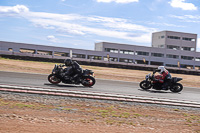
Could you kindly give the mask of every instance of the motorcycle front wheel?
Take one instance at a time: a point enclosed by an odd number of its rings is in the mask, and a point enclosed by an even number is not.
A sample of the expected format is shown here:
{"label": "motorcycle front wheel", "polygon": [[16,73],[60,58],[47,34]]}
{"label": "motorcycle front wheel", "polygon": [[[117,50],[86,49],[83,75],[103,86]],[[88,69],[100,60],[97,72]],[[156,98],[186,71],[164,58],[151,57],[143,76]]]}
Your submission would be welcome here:
{"label": "motorcycle front wheel", "polygon": [[147,90],[151,88],[152,86],[153,85],[145,80],[141,82],[140,83],[140,88],[144,89],[142,90]]}
{"label": "motorcycle front wheel", "polygon": [[50,74],[48,77],[48,81],[53,84],[57,84],[61,82],[61,80],[57,77],[55,76],[57,75]]}
{"label": "motorcycle front wheel", "polygon": [[182,84],[178,83],[177,83],[173,84],[174,85],[170,88],[170,92],[171,91],[175,93],[179,93],[178,92],[182,91],[183,87]]}
{"label": "motorcycle front wheel", "polygon": [[90,76],[85,76],[87,77],[83,77],[82,80],[81,84],[86,87],[90,87],[94,85],[96,81],[95,80],[94,78]]}

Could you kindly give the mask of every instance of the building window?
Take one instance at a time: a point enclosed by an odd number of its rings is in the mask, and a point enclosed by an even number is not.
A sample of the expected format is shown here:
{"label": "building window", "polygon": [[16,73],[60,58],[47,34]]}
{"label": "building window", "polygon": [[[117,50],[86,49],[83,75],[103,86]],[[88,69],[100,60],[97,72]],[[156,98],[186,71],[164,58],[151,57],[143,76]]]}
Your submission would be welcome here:
{"label": "building window", "polygon": [[166,64],[167,67],[178,67],[178,65],[170,64]]}
{"label": "building window", "polygon": [[50,51],[45,51],[39,50],[38,49],[37,54],[44,55],[52,55],[52,52]]}
{"label": "building window", "polygon": [[[118,58],[113,57],[109,57],[109,61],[118,62]],[[104,57],[104,61],[108,61],[108,58],[106,57]]]}
{"label": "building window", "polygon": [[197,70],[200,70],[200,66],[195,66],[196,71]]}
{"label": "building window", "polygon": [[119,61],[120,62],[133,63],[133,59],[120,58]]}
{"label": "building window", "polygon": [[136,51],[135,55],[140,55],[149,56],[149,53],[147,52],[140,51]]}
{"label": "building window", "polygon": [[7,50],[12,52],[14,50],[11,48],[7,48],[9,49]]}
{"label": "building window", "polygon": [[193,60],[194,58],[195,57],[187,56],[181,56],[181,59],[186,60]]}
{"label": "building window", "polygon": [[133,51],[129,50],[120,50],[120,53],[123,54],[129,54],[133,55],[135,53]]}
{"label": "building window", "polygon": [[111,61],[118,62],[118,58],[112,57],[110,57],[109,60]]}
{"label": "building window", "polygon": [[189,47],[182,47],[181,50],[190,51],[195,51],[195,48]]}
{"label": "building window", "polygon": [[133,63],[138,64],[148,64],[150,62],[145,60],[145,63],[144,60],[135,60],[135,62]]}
{"label": "building window", "polygon": [[151,53],[151,56],[158,57],[164,57],[164,54],[160,53]]}
{"label": "building window", "polygon": [[189,41],[190,41],[194,42],[195,40],[196,39],[192,38],[183,37],[182,40]]}
{"label": "building window", "polygon": [[164,48],[164,45],[158,45],[158,48]]}
{"label": "building window", "polygon": [[163,35],[161,36],[160,36],[157,38],[162,39],[166,37]]}
{"label": "building window", "polygon": [[105,52],[107,52],[118,53],[118,49],[109,48],[105,48]]}
{"label": "building window", "polygon": [[73,53],[72,57],[75,58],[86,58],[86,55],[82,54],[79,54]]}
{"label": "building window", "polygon": [[169,45],[167,45],[167,49],[179,50],[181,48],[179,46]]}
{"label": "building window", "polygon": [[89,55],[88,54],[88,59],[101,60],[102,60],[102,56]]}
{"label": "building window", "polygon": [[[20,48],[19,52],[20,51],[22,53],[29,53],[34,54],[35,52],[35,50],[31,49],[26,49]],[[50,53],[45,53],[48,54]]]}
{"label": "building window", "polygon": [[68,53],[56,52],[54,52],[54,56],[61,56],[68,57],[70,55]]}
{"label": "building window", "polygon": [[176,36],[168,36],[169,39],[175,39],[180,40],[180,37]]}
{"label": "building window", "polygon": [[178,59],[179,57],[180,56],[176,55],[167,54],[166,56],[167,58],[171,58]]}
{"label": "building window", "polygon": [[200,61],[200,57],[197,57],[196,56],[195,61]]}
{"label": "building window", "polygon": [[163,62],[156,62],[152,61],[151,60],[150,65],[162,66],[163,64]]}
{"label": "building window", "polygon": [[193,66],[187,65],[186,68],[189,69],[193,69]]}

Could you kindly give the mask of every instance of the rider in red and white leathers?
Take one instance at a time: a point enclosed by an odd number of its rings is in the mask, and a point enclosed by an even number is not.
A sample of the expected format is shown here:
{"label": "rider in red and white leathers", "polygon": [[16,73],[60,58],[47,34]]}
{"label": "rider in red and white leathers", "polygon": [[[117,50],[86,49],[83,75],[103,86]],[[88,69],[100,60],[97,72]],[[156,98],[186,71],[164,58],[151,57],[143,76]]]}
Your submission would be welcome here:
{"label": "rider in red and white leathers", "polygon": [[167,88],[170,82],[171,78],[171,76],[168,70],[164,68],[166,67],[163,66],[159,66],[157,70],[155,71],[158,71],[160,74],[159,82],[162,83],[163,83],[162,88],[165,90],[167,90]]}

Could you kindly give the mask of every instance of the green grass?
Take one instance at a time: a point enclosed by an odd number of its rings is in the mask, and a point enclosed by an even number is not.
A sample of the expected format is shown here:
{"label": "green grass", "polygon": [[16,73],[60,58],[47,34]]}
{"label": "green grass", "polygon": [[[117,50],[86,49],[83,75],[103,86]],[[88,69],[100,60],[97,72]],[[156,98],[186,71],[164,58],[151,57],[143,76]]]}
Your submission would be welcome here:
{"label": "green grass", "polygon": [[106,110],[98,110],[99,113],[108,113],[110,111]]}
{"label": "green grass", "polygon": [[179,109],[174,109],[174,111],[179,111]]}
{"label": "green grass", "polygon": [[137,117],[143,116],[140,114],[136,113],[134,115]]}
{"label": "green grass", "polygon": [[9,105],[9,103],[7,102],[1,101],[0,104],[0,106]]}
{"label": "green grass", "polygon": [[185,118],[186,117],[185,119],[186,125],[191,126],[189,127],[194,126],[200,126],[200,116],[195,115],[191,114],[188,114],[185,113],[183,114]]}
{"label": "green grass", "polygon": [[125,112],[121,114],[121,118],[129,118],[130,117],[130,113],[126,112]]}
{"label": "green grass", "polygon": [[18,103],[14,105],[20,108],[34,108],[35,106],[36,105],[25,104],[21,103]]}

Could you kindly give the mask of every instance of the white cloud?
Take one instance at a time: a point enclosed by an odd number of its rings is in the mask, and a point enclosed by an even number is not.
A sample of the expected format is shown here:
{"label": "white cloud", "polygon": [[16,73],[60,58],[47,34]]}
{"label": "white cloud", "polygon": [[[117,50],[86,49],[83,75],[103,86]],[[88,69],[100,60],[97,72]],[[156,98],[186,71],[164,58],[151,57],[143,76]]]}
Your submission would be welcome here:
{"label": "white cloud", "polygon": [[3,13],[7,13],[7,14],[11,13],[15,13],[20,14],[18,13],[28,12],[29,10],[26,6],[22,5],[17,5],[12,7],[10,6],[0,6],[0,12]]}
{"label": "white cloud", "polygon": [[50,40],[54,40],[55,38],[55,36],[51,35],[47,36],[47,39]]}
{"label": "white cloud", "polygon": [[148,32],[155,31],[155,29],[153,28],[148,28],[141,25],[133,24],[129,23],[125,23],[121,22],[122,23],[105,23],[104,26],[116,29],[127,31],[141,31]]}
{"label": "white cloud", "polygon": [[185,0],[171,0],[171,2],[169,2],[170,5],[175,8],[181,8],[183,10],[197,10],[197,8],[194,4],[190,3],[186,3]]}
{"label": "white cloud", "polygon": [[135,36],[129,36],[132,34],[127,32],[121,31],[116,31],[112,30],[104,29],[93,27],[89,27],[76,24],[73,24],[65,22],[60,22],[52,20],[41,19],[39,20],[32,20],[32,22],[38,25],[44,26],[44,28],[48,26],[50,26],[56,29],[61,29],[63,33],[64,32],[70,33],[72,34],[83,35],[88,34],[92,34],[105,37],[118,38],[132,41],[139,42],[149,43],[151,38],[151,36],[147,35],[147,34]]}
{"label": "white cloud", "polygon": [[83,17],[77,14],[56,14],[52,13],[38,12],[29,12],[25,14],[23,14],[24,17],[31,18],[31,17],[41,19],[39,18],[47,19],[51,19],[59,21],[68,21],[82,19]]}
{"label": "white cloud", "polygon": [[46,37],[47,39],[48,40],[55,43],[59,41],[58,40],[55,36],[51,35],[50,35]]}
{"label": "white cloud", "polygon": [[157,30],[154,28],[150,28],[140,25],[134,24],[127,21],[129,20],[119,18],[103,17],[98,16],[94,16],[86,18],[89,20],[87,21],[99,22],[97,23],[106,27],[116,29],[114,30],[127,31],[136,31],[151,32]]}
{"label": "white cloud", "polygon": [[200,18],[200,16],[198,15],[185,15],[181,16],[173,15],[169,15],[172,17],[185,20],[186,19],[190,19],[199,20]]}
{"label": "white cloud", "polygon": [[139,0],[97,0],[97,2],[101,2],[108,3],[112,2],[121,3],[126,3],[139,2]]}
{"label": "white cloud", "polygon": [[200,16],[198,15],[187,15],[179,16],[175,15],[171,15],[169,16],[175,18],[179,19],[184,22],[196,23],[200,23]]}
{"label": "white cloud", "polygon": [[[17,15],[16,15],[14,11],[15,16],[16,16],[27,19],[29,21],[34,25],[41,28],[54,30],[63,34],[70,35],[74,35],[83,36],[90,35],[106,37],[121,39],[142,43],[150,43],[151,41],[151,33],[157,31],[155,28],[151,28],[136,24],[125,19],[117,18],[106,17],[96,16],[83,16],[76,14],[57,14],[53,13],[37,12],[32,12],[26,7],[22,5],[18,5],[18,7],[23,7]],[[53,42],[58,42],[59,40],[53,36],[48,36],[47,39]],[[13,9],[13,7],[4,7],[3,6],[4,10]],[[0,10],[0,13],[5,12],[5,11]],[[9,14],[10,16],[10,11]]]}
{"label": "white cloud", "polygon": [[186,26],[172,24],[168,23],[162,23],[150,22],[146,22],[151,25],[161,26],[174,27],[184,27]]}

